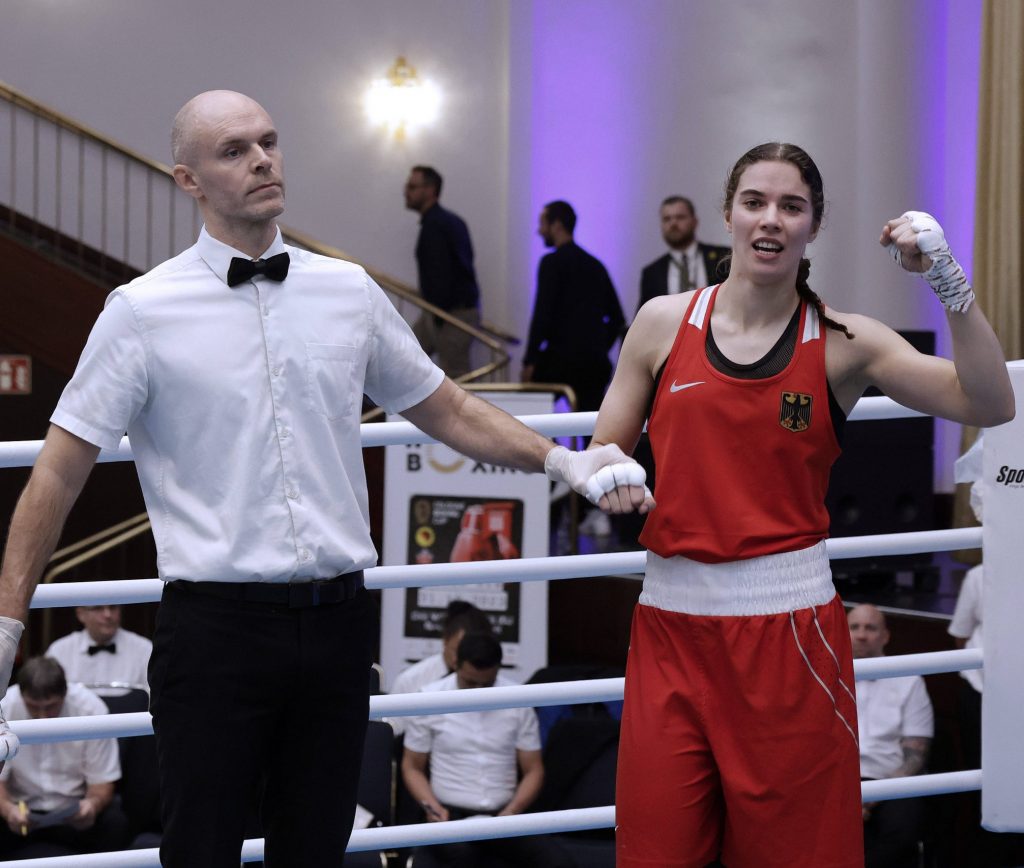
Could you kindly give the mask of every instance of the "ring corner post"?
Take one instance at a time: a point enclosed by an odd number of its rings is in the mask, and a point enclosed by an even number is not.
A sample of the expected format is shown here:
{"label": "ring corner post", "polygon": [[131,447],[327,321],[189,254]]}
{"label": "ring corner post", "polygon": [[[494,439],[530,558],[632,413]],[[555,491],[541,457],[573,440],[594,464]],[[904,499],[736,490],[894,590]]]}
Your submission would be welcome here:
{"label": "ring corner post", "polygon": [[1024,832],[1024,800],[1020,796],[1024,776],[1024,743],[1019,736],[1024,729],[1024,702],[1020,701],[1024,674],[1024,635],[1020,620],[1024,607],[1024,533],[1020,532],[1024,526],[1024,360],[1008,363],[1018,410],[1014,421],[985,431],[983,461],[983,488],[984,510],[983,533],[984,569],[983,613],[984,633],[984,688],[982,710],[982,826],[994,832]]}

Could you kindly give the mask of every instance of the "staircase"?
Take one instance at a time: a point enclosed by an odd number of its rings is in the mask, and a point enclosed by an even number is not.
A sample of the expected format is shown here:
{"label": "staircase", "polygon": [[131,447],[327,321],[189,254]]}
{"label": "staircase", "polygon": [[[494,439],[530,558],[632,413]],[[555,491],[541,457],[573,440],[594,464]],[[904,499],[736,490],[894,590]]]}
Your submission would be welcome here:
{"label": "staircase", "polygon": [[[195,242],[202,222],[196,201],[176,188],[170,167],[140,155],[0,82],[0,168],[0,218],[0,253],[17,266],[0,273],[0,341],[33,355],[69,375],[109,290],[148,270]],[[461,383],[495,381],[510,359],[500,339],[467,325],[422,300],[416,290],[384,273],[363,265],[403,315],[410,322],[424,310],[471,334],[477,368],[459,379]],[[342,251],[295,230],[281,226],[286,243],[327,256],[363,264]]]}

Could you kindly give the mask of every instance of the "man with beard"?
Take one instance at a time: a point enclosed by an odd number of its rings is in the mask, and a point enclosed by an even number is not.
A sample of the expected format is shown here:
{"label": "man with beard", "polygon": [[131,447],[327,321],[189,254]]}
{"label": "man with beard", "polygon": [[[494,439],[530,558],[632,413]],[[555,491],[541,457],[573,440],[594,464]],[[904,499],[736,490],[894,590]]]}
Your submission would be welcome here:
{"label": "man with beard", "polygon": [[666,197],[660,206],[660,217],[662,235],[669,248],[668,252],[645,267],[642,272],[638,308],[655,296],[675,294],[714,284],[727,276],[727,268],[721,274],[718,269],[723,260],[729,253],[729,248],[697,242],[695,233],[699,224],[692,201],[680,195]]}

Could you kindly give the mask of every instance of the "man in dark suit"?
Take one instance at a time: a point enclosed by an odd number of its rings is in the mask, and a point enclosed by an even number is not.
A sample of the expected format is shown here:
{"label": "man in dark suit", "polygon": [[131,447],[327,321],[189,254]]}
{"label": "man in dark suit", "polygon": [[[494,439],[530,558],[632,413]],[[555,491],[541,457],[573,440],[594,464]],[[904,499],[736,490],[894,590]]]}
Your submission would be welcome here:
{"label": "man in dark suit", "polygon": [[607,354],[618,338],[624,323],[624,316],[615,290],[604,264],[573,242],[576,213],[566,201],[555,201],[545,205],[539,219],[538,233],[552,252],[543,257],[539,266],[535,302],[523,364],[523,381],[568,383],[576,393],[577,410],[593,411],[599,408],[613,370]]}
{"label": "man in dark suit", "polygon": [[[421,227],[415,250],[420,291],[425,300],[472,326],[479,326],[479,289],[475,273],[473,249],[467,225],[457,214],[442,207],[439,202],[443,181],[437,170],[429,166],[413,166],[404,189],[406,207],[421,214]],[[436,355],[438,364],[448,376],[455,378],[471,371],[470,351],[472,338],[470,334],[424,310],[412,329],[427,355]]]}
{"label": "man in dark suit", "polygon": [[695,233],[699,223],[691,199],[674,194],[663,201],[660,210],[661,231],[670,251],[645,267],[642,272],[638,308],[653,297],[681,292],[717,283],[727,276],[727,267],[719,268],[725,256],[730,253],[730,248],[697,242]]}

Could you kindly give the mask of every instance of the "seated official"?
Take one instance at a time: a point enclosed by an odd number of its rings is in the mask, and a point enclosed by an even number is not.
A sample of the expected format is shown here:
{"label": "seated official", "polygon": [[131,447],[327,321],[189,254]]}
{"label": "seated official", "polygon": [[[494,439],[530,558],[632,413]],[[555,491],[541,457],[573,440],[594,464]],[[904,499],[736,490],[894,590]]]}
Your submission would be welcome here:
{"label": "seated official", "polygon": [[[115,785],[121,775],[116,739],[92,739],[76,741],[23,745],[15,758],[6,762],[0,776],[0,858],[23,858],[105,852],[123,848],[127,842],[127,820],[114,800]],[[79,684],[68,684],[60,664],[51,658],[39,657],[28,660],[18,673],[17,686],[11,687],[0,705],[9,721],[107,714],[107,708],[100,698]]]}
{"label": "seated official", "polygon": [[[429,822],[461,819],[475,815],[504,816],[522,813],[534,802],[542,786],[544,774],[536,714],[532,708],[513,708],[440,715],[427,715],[410,719],[405,735],[402,775],[407,788],[422,806]],[[544,837],[517,837],[488,841],[464,842],[432,846],[431,854],[445,866],[492,866],[496,857],[509,864],[529,868],[558,868],[572,864],[556,843]],[[467,634],[457,646],[455,672],[423,688],[424,692],[505,686],[514,683],[499,674],[503,649],[492,634]]]}
{"label": "seated official", "polygon": [[[862,780],[873,780],[917,775],[925,771],[934,728],[932,705],[923,679],[919,676],[858,681],[856,691]],[[896,868],[915,863],[918,842],[923,832],[925,806],[922,799],[916,798],[863,804],[866,868]],[[883,656],[890,636],[883,613],[874,606],[865,604],[854,607],[848,614],[854,659]]]}
{"label": "seated official", "polygon": [[[444,677],[455,669],[458,644],[467,633],[493,633],[493,628],[486,614],[474,605],[464,600],[452,600],[447,606],[441,628],[442,651],[418,661],[399,673],[391,687],[390,694],[415,693],[428,684]],[[384,718],[392,727],[397,737],[406,731],[407,717]]]}
{"label": "seated official", "polygon": [[[118,683],[148,689],[147,670],[153,643],[144,637],[121,627],[121,605],[76,606],[75,613],[83,628],[58,639],[50,645],[45,655],[58,661],[64,670],[67,680],[91,686]],[[93,690],[101,695],[116,695],[119,691],[96,686]]]}

